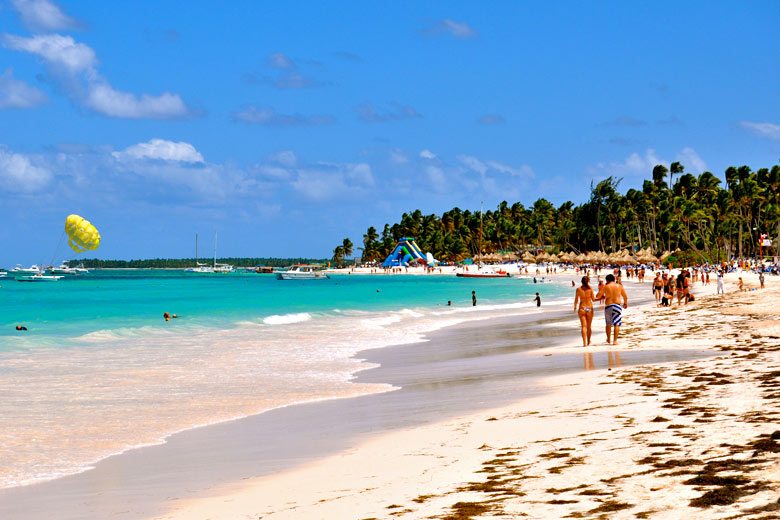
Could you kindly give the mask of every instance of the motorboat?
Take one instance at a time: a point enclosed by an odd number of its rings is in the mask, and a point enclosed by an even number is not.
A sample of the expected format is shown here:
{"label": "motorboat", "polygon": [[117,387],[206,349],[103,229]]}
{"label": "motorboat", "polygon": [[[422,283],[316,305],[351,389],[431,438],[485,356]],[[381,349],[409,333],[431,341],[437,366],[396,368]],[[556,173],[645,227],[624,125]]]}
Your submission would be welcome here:
{"label": "motorboat", "polygon": [[327,279],[330,277],[323,270],[326,266],[315,264],[310,265],[304,264],[300,264],[288,268],[287,270],[278,272],[276,274],[277,279],[282,280],[309,279]]}
{"label": "motorboat", "polygon": [[42,268],[35,264],[33,264],[30,268],[24,269],[19,263],[12,269],[8,271],[14,276],[19,275],[29,275],[42,274],[45,272],[45,268]]}
{"label": "motorboat", "polygon": [[45,275],[41,273],[30,275],[16,276],[16,280],[22,282],[52,282],[57,281],[65,277],[61,275]]}
{"label": "motorboat", "polygon": [[59,266],[51,269],[51,273],[55,275],[74,275],[79,274],[76,268],[72,268],[67,265],[63,263]]}
{"label": "motorboat", "polygon": [[0,271],[0,278],[6,277],[7,276],[7,272],[5,271]]}

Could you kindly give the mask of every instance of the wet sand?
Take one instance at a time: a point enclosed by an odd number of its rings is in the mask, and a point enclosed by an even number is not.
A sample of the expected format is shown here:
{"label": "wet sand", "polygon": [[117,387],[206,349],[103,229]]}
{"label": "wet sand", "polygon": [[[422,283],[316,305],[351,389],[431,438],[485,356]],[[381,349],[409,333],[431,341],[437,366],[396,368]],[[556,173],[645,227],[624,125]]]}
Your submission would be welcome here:
{"label": "wet sand", "polygon": [[621,352],[618,356],[606,351],[587,356],[578,352],[538,350],[549,346],[572,347],[579,342],[577,321],[569,310],[552,310],[515,317],[480,321],[454,326],[427,335],[429,342],[365,351],[358,356],[381,366],[358,374],[355,381],[393,384],[398,390],[381,394],[290,406],[243,419],[182,432],[171,437],[166,444],[139,449],[101,461],[94,469],[81,474],[29,486],[0,491],[0,518],[12,520],[33,518],[84,519],[129,519],[153,517],[171,508],[173,504],[210,494],[220,486],[287,471],[326,456],[345,451],[379,435],[420,427],[478,411],[502,406],[550,391],[540,380],[551,376],[578,373],[586,369],[693,359],[708,355],[697,349]]}

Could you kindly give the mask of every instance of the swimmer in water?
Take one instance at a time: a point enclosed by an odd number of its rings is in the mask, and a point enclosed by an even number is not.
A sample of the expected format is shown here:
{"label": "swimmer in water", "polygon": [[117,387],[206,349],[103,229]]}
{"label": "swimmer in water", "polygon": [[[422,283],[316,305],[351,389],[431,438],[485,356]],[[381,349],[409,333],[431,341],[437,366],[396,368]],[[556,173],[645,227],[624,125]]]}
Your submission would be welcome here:
{"label": "swimmer in water", "polygon": [[166,322],[170,321],[170,314],[168,312],[164,312],[163,316]]}
{"label": "swimmer in water", "polygon": [[591,328],[594,313],[594,307],[593,303],[594,297],[593,289],[589,285],[589,278],[585,276],[581,278],[582,286],[576,289],[574,305],[574,309],[580,320],[582,329],[581,331],[584,347],[591,345],[592,326]]}
{"label": "swimmer in water", "polygon": [[19,325],[17,325],[16,328],[17,331],[27,331],[28,329],[26,327]]}

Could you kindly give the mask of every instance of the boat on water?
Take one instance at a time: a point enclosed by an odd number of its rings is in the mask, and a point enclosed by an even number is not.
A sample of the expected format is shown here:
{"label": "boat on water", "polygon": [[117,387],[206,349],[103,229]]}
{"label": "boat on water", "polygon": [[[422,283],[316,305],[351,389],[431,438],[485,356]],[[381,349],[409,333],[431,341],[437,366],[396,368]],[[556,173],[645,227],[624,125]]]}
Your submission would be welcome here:
{"label": "boat on water", "polygon": [[215,231],[214,248],[214,254],[213,265],[198,262],[198,235],[196,232],[195,251],[195,267],[185,269],[185,272],[200,274],[223,274],[232,273],[236,271],[235,267],[229,264],[220,264],[216,262],[217,248],[217,234]]}
{"label": "boat on water", "polygon": [[14,268],[8,271],[14,276],[19,275],[29,275],[42,274],[45,272],[45,268],[42,268],[35,264],[34,264],[29,268],[24,268],[18,263]]}
{"label": "boat on water", "polygon": [[477,267],[477,271],[473,272],[462,272],[456,273],[456,277],[471,278],[506,278],[511,276],[508,272],[501,269],[494,270],[492,269],[484,269],[481,262],[482,240],[482,215],[483,213],[481,205],[480,214],[480,223],[478,243]]}
{"label": "boat on water", "polygon": [[508,272],[500,270],[496,271],[486,271],[468,272],[464,272],[456,273],[456,277],[473,278],[504,278],[512,276]]}
{"label": "boat on water", "polygon": [[324,272],[325,266],[317,264],[299,264],[288,268],[287,270],[278,272],[276,274],[277,279],[282,280],[311,279],[328,279],[329,275]]}
{"label": "boat on water", "polygon": [[0,278],[6,277],[7,276],[7,272],[3,271],[0,271]]}
{"label": "boat on water", "polygon": [[79,272],[74,268],[70,267],[64,263],[59,266],[51,269],[51,273],[55,275],[75,275]]}
{"label": "boat on water", "polygon": [[42,272],[37,274],[17,276],[15,277],[16,281],[23,282],[54,282],[59,280],[63,278],[63,275],[44,275]]}

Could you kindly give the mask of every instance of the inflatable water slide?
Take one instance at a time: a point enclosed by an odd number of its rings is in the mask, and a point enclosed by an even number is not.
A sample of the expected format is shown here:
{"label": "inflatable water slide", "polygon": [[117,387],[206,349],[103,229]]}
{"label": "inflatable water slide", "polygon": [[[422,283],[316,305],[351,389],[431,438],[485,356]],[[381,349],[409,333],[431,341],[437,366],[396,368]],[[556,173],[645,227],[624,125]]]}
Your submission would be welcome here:
{"label": "inflatable water slide", "polygon": [[411,264],[426,264],[430,262],[427,257],[416,244],[414,238],[408,237],[402,237],[393,251],[382,264],[383,267],[390,267],[407,266]]}

